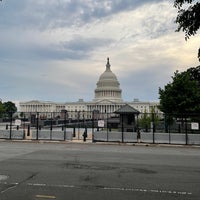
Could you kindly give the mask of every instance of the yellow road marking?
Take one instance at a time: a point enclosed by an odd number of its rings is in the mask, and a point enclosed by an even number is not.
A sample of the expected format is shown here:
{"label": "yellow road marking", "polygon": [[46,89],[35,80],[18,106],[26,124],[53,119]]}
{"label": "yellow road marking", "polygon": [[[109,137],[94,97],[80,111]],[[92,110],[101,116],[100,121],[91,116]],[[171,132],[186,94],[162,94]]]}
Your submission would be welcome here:
{"label": "yellow road marking", "polygon": [[41,195],[36,195],[36,198],[40,198],[49,199],[56,199],[56,197],[55,196]]}

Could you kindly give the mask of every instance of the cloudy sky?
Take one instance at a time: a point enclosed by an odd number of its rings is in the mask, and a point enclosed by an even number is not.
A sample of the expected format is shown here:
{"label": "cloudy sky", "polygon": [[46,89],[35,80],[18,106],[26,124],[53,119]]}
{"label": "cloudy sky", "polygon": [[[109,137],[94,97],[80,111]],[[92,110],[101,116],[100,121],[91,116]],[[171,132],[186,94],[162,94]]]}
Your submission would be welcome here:
{"label": "cloudy sky", "polygon": [[183,71],[190,67],[198,66],[197,51],[199,47],[200,36],[197,35],[186,42],[184,38],[184,33],[179,33],[175,32],[177,26],[174,22],[178,11],[173,6],[173,0],[59,0],[2,0],[0,3],[0,98],[4,101],[24,101],[35,100],[64,102],[77,101],[80,97],[86,101],[90,101],[94,99],[94,90],[100,75],[105,71],[106,59],[110,56],[111,70],[117,75],[122,91],[122,96],[125,101],[130,101],[137,98],[143,101],[158,101],[158,87],[163,88],[165,84],[171,81],[171,77],[176,70]]}

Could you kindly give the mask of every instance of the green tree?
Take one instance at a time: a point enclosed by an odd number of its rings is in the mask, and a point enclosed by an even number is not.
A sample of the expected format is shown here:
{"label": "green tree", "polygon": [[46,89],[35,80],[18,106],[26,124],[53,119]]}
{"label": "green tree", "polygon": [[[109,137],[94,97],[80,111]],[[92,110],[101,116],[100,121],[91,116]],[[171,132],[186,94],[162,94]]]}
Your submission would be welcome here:
{"label": "green tree", "polygon": [[160,120],[159,116],[155,113],[155,108],[151,108],[151,112],[149,113],[146,112],[146,109],[142,116],[138,121],[139,125],[140,128],[145,129],[146,132],[148,132],[148,131],[151,127],[151,123],[154,122],[154,125],[158,125]]}
{"label": "green tree", "polygon": [[4,112],[4,109],[3,104],[0,100],[0,118],[1,118]]}
{"label": "green tree", "polygon": [[[174,5],[178,10],[178,14],[176,19],[176,23],[178,23],[178,26],[177,31],[183,30],[181,31],[185,32],[185,38],[186,40],[190,38],[190,36],[195,35],[200,27],[200,3],[195,0],[176,0],[174,1]],[[198,54],[198,58],[200,62],[200,49],[199,47]]]}
{"label": "green tree", "polygon": [[3,104],[4,112],[7,116],[9,113],[15,113],[17,110],[17,108],[13,102],[9,101],[8,102],[4,102]]}
{"label": "green tree", "polygon": [[164,88],[164,89],[159,88],[160,110],[165,113],[170,113],[174,115],[175,116],[183,116],[183,114],[187,114],[198,113],[200,112],[200,66],[199,66],[195,68],[189,68],[188,70],[181,73],[177,71],[175,72],[173,77],[172,78],[172,82],[168,83]]}
{"label": "green tree", "polygon": [[138,123],[139,121],[139,127],[143,129],[145,129],[145,130],[147,133],[149,128],[150,130],[151,119],[149,115],[146,111],[146,109],[144,113],[142,116],[139,120]]}

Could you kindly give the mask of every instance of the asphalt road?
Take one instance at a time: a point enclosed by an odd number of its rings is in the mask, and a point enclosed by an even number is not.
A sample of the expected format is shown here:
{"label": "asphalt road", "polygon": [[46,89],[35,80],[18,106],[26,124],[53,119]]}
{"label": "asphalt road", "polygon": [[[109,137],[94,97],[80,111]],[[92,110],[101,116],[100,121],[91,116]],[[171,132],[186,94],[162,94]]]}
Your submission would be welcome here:
{"label": "asphalt road", "polygon": [[184,200],[200,200],[200,148],[161,147],[132,146],[124,145],[77,144],[37,143],[7,142],[0,142],[0,200],[42,200],[57,199],[64,200],[68,199],[73,200],[95,200],[123,200]]}

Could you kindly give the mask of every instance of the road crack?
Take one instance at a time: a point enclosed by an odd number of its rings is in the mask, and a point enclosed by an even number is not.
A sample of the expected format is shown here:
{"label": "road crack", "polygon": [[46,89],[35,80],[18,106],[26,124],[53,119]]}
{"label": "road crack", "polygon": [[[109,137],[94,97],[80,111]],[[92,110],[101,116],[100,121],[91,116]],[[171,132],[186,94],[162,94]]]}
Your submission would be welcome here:
{"label": "road crack", "polygon": [[[39,173],[37,172],[38,173],[33,173],[25,179],[18,183],[10,183],[10,184],[6,182],[3,184],[6,185],[6,188],[0,192],[0,194],[6,193],[7,192],[11,190],[24,183],[31,180],[32,179]],[[1,182],[0,184],[2,184]]]}

